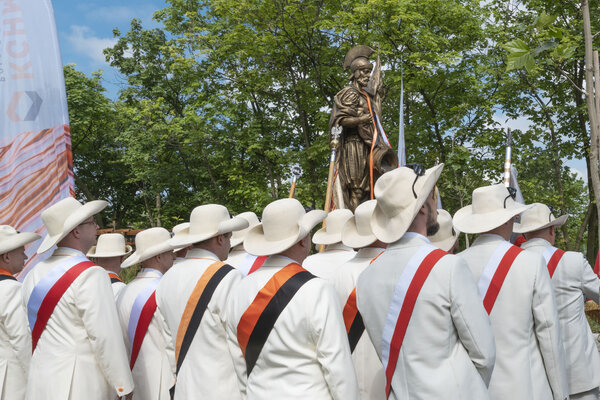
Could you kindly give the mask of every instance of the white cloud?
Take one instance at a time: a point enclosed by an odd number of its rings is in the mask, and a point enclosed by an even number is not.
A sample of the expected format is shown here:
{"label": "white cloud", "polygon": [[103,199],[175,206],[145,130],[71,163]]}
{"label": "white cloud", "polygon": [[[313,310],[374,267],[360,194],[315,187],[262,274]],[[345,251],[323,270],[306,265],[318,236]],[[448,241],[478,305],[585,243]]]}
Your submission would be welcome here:
{"label": "white cloud", "polygon": [[95,62],[101,64],[106,64],[105,57],[103,53],[104,49],[115,45],[117,40],[113,38],[102,38],[95,36],[91,29],[87,26],[74,25],[70,26],[70,31],[66,38],[68,43],[72,46],[75,52],[86,56]]}

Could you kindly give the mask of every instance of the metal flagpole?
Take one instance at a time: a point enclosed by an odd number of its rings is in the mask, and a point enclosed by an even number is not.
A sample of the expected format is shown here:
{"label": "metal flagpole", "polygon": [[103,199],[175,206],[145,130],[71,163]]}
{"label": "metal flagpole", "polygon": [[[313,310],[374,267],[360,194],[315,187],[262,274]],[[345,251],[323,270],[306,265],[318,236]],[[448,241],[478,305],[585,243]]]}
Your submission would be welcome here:
{"label": "metal flagpole", "polygon": [[404,100],[403,77],[403,56],[401,56],[401,91],[399,111],[399,135],[398,152],[398,156],[399,166],[404,166],[406,163],[406,152],[405,148],[404,127],[404,115],[403,111],[404,105]]}

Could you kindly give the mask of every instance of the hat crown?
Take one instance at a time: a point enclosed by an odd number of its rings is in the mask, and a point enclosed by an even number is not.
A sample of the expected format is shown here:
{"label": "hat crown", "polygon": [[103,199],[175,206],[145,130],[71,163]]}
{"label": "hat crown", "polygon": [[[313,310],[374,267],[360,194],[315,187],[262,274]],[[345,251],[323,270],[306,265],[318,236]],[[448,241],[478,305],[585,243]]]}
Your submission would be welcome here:
{"label": "hat crown", "polygon": [[519,205],[509,196],[509,192],[504,184],[495,184],[497,185],[486,186],[477,188],[473,191],[472,202],[472,210],[473,214],[483,214],[499,210],[500,209],[513,209]]}
{"label": "hat crown", "polygon": [[521,214],[521,218],[520,223],[523,227],[525,225],[527,226],[544,225],[550,223],[556,219],[547,205],[540,203],[534,203],[531,208]]}
{"label": "hat crown", "polygon": [[190,224],[189,222],[184,222],[173,227],[172,230],[173,235],[176,235],[189,228]]}
{"label": "hat crown", "polygon": [[95,253],[99,254],[116,253],[127,253],[126,245],[124,235],[117,233],[109,233],[107,234],[103,234],[98,237]]}
{"label": "hat crown", "polygon": [[66,219],[76,210],[82,207],[82,204],[73,197],[68,197],[59,201],[46,209],[41,213],[41,217],[48,233],[51,236],[61,233],[63,229]]}
{"label": "hat crown", "polygon": [[329,234],[336,234],[341,232],[345,223],[354,216],[351,210],[347,209],[337,209],[330,212],[327,216],[325,220],[325,231]]}
{"label": "hat crown", "polygon": [[434,235],[430,236],[430,240],[433,242],[441,241],[456,236],[453,233],[453,226],[452,217],[447,210],[439,209],[436,211],[438,212],[437,221],[439,225],[439,231]]}
{"label": "hat crown", "polygon": [[[400,167],[384,174],[377,181],[374,190],[377,200],[377,204],[383,213],[388,217],[392,217],[415,204],[416,200],[412,193],[412,185],[415,180],[416,174],[411,168],[404,167]],[[415,191],[426,181],[420,176],[415,183]]]}
{"label": "hat crown", "polygon": [[148,249],[166,242],[171,238],[170,234],[165,228],[159,227],[153,227],[155,228],[150,228],[138,233],[135,238],[136,253],[144,253],[148,251]]}
{"label": "hat crown", "polygon": [[219,231],[219,225],[223,222],[231,219],[228,209],[222,205],[214,204],[206,204],[194,208],[190,216],[189,234],[194,235],[199,235],[208,232],[215,232]]}
{"label": "hat crown", "polygon": [[289,237],[298,233],[299,229],[299,224],[302,218],[306,213],[303,207],[299,201],[295,199],[281,199],[273,202],[266,206],[262,215],[262,223],[264,236],[267,241],[274,241],[281,237]]}
{"label": "hat crown", "polygon": [[371,235],[373,234],[371,226],[371,217],[375,208],[377,204],[377,200],[370,200],[360,204],[355,210],[355,216],[354,214],[356,229],[359,235],[364,236]]}

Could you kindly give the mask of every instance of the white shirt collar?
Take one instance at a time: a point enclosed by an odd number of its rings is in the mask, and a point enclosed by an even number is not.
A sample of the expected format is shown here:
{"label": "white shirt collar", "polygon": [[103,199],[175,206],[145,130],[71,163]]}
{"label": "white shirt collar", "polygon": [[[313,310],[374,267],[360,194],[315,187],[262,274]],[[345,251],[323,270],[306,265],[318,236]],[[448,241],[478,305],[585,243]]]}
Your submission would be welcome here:
{"label": "white shirt collar", "polygon": [[406,232],[403,236],[402,238],[406,238],[408,239],[415,238],[419,238],[423,240],[427,243],[429,244],[431,243],[429,239],[427,237],[420,234],[416,232]]}

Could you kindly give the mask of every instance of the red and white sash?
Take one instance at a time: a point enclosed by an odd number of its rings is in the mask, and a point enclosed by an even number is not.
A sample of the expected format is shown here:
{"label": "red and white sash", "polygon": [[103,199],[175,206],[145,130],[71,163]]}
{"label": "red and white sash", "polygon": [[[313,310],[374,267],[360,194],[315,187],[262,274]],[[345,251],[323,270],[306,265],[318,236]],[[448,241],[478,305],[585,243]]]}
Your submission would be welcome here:
{"label": "red and white sash", "polygon": [[41,336],[56,306],[66,291],[77,277],[85,270],[96,265],[81,254],[80,256],[68,257],[45,274],[34,287],[28,300],[27,307],[29,325],[32,332],[32,351],[34,351]]}
{"label": "red and white sash", "polygon": [[157,307],[155,296],[155,291],[163,274],[155,270],[146,270],[151,275],[145,278],[149,280],[145,287],[139,292],[134,301],[128,324],[128,336],[130,348],[130,368],[133,369],[141,348],[141,346]]}
{"label": "red and white sash", "polygon": [[549,245],[542,254],[546,262],[551,279],[552,278],[558,264],[562,258],[565,253],[565,251]]}
{"label": "red and white sash", "polygon": [[490,314],[508,272],[518,254],[523,250],[507,241],[503,241],[495,250],[483,271],[478,283],[478,289],[487,313]]}
{"label": "red and white sash", "polygon": [[255,256],[247,253],[238,270],[246,276],[252,273],[262,266],[268,257],[269,256]]}
{"label": "red and white sash", "polygon": [[430,272],[439,260],[448,253],[435,247],[429,243],[420,247],[408,262],[396,285],[383,330],[381,345],[381,358],[386,374],[386,396],[390,395],[392,378],[394,374],[401,346],[409,324],[415,304],[421,289]]}

